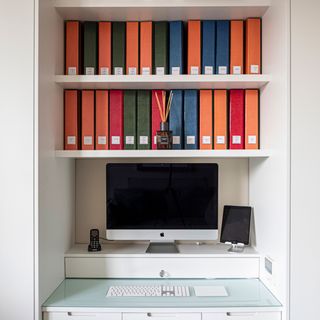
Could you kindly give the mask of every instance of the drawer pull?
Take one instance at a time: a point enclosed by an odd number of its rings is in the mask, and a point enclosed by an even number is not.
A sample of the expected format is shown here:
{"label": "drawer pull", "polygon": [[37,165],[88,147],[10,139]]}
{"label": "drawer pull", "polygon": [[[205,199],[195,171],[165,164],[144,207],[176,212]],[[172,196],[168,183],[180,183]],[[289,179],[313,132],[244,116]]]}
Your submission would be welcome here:
{"label": "drawer pull", "polygon": [[169,273],[164,270],[161,270],[159,274],[161,278],[167,277],[166,278],[170,276]]}
{"label": "drawer pull", "polygon": [[79,312],[81,313],[75,312],[77,313],[71,312],[67,312],[67,315],[70,317],[74,316],[81,317],[81,316],[88,317],[88,316],[92,317],[96,317],[96,314],[94,313],[85,313]]}
{"label": "drawer pull", "polygon": [[152,313],[147,313],[147,317],[163,318],[175,318],[176,316],[176,314],[156,314],[152,315]]}
{"label": "drawer pull", "polygon": [[241,313],[232,312],[228,312],[225,314],[229,317],[252,317],[256,315],[256,313],[240,312]]}

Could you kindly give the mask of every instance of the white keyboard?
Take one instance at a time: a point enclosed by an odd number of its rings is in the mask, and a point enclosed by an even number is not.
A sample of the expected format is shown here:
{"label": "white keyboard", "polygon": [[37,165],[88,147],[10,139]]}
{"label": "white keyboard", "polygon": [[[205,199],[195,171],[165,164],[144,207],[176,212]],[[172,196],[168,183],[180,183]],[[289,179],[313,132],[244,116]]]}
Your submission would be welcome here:
{"label": "white keyboard", "polygon": [[186,297],[190,296],[189,287],[187,286],[170,286],[161,285],[157,286],[111,286],[108,290],[107,297],[158,297],[169,296],[182,297]]}

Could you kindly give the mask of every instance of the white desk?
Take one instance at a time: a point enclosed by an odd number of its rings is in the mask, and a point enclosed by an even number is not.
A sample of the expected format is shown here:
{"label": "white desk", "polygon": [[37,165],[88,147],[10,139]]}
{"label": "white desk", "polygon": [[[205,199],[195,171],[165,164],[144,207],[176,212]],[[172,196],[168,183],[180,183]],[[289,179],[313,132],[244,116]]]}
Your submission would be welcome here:
{"label": "white desk", "polygon": [[[87,320],[91,319],[100,320],[281,320],[282,305],[258,279],[220,279],[216,280],[196,279],[171,280],[157,279],[66,279],[61,284],[44,304],[42,308],[45,320]],[[191,297],[129,297],[105,298],[108,287],[112,285],[145,285],[148,284],[188,285],[192,287],[196,285],[224,285],[228,293],[228,297],[196,297],[191,289]]]}

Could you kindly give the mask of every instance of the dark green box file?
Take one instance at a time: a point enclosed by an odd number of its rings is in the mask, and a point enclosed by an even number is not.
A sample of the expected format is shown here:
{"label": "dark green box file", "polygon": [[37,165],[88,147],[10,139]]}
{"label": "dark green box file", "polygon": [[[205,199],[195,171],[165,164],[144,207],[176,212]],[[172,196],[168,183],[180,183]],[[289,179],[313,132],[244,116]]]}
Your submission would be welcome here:
{"label": "dark green box file", "polygon": [[126,39],[126,23],[124,22],[113,22],[112,25],[112,74],[116,74],[118,75],[125,74],[125,61]]}
{"label": "dark green box file", "polygon": [[151,92],[147,90],[139,90],[137,96],[137,143],[138,149],[142,150],[146,150],[151,149],[151,96]]}
{"label": "dark green box file", "polygon": [[124,93],[124,145],[124,149],[129,150],[136,149],[137,144],[136,140],[136,91],[134,90],[125,90]]}
{"label": "dark green box file", "polygon": [[153,74],[157,74],[157,68],[163,68],[163,70],[164,74],[168,74],[168,23],[164,21],[160,21],[162,22],[154,22],[153,25],[153,40],[154,38],[153,45]]}
{"label": "dark green box file", "polygon": [[97,74],[98,48],[98,27],[97,22],[89,21],[84,22],[82,27],[83,29],[83,73],[86,75],[92,75]]}

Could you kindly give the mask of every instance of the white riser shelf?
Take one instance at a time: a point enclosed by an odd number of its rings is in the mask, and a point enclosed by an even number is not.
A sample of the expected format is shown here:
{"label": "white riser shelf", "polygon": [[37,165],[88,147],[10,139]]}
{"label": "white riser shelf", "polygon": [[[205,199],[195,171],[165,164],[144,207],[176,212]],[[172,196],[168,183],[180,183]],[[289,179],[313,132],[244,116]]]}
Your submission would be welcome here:
{"label": "white riser shelf", "polygon": [[92,75],[94,76],[84,75],[73,76],[67,75],[55,75],[55,82],[66,89],[248,89],[261,88],[271,81],[271,77],[268,75],[166,75],[162,76],[152,75],[149,76],[139,75],[134,76],[128,75],[119,76],[115,75],[106,76],[100,75]]}
{"label": "white riser shelf", "polygon": [[268,150],[91,150],[79,150],[75,151],[67,150],[56,150],[56,157],[61,158],[73,158],[77,159],[84,158],[108,158],[112,159],[123,158],[174,158],[200,158],[204,159],[217,158],[268,158],[272,153]]}
{"label": "white riser shelf", "polygon": [[109,0],[54,0],[53,3],[61,17],[65,19],[94,20],[110,20],[115,21],[119,20],[123,21],[134,20],[170,20],[179,19],[183,20],[194,19],[244,19],[248,17],[263,16],[266,11],[269,7],[271,2],[270,0],[201,0],[197,1],[185,0],[157,0],[147,1],[139,0],[135,1],[129,0],[119,0],[115,1]]}

